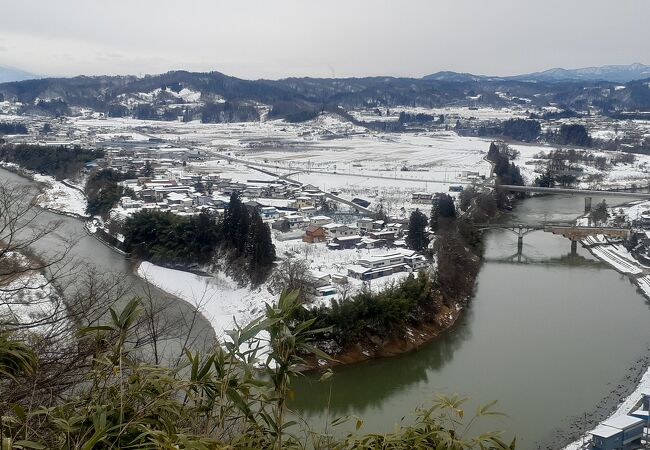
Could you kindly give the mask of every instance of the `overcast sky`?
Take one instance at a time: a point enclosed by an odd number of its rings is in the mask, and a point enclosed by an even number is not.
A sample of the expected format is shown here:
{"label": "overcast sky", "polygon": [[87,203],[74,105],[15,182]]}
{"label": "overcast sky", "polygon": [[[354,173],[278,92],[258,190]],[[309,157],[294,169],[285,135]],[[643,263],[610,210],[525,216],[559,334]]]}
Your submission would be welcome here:
{"label": "overcast sky", "polygon": [[175,69],[202,71],[214,70],[245,78],[279,78],[291,76],[341,77],[375,75],[420,76],[442,70],[494,75],[508,75],[560,67],[570,68],[609,64],[650,63],[650,0],[228,0],[103,0],[21,0],[3,2],[0,18],[0,65],[11,66],[43,75],[112,74],[134,74],[157,73]]}

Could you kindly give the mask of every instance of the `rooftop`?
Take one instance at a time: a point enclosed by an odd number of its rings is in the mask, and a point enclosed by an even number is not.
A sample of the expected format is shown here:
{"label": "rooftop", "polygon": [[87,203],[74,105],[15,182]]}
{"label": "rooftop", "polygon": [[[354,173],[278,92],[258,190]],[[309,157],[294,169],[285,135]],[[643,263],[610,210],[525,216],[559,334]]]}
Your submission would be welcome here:
{"label": "rooftop", "polygon": [[619,433],[622,433],[620,429],[615,428],[608,426],[600,425],[590,432],[593,436],[596,436],[604,438],[608,438],[613,436]]}
{"label": "rooftop", "polygon": [[615,428],[622,430],[635,426],[639,424],[644,423],[642,419],[637,418],[626,415],[622,415],[620,416],[611,418],[607,420],[602,422],[602,426],[603,425]]}

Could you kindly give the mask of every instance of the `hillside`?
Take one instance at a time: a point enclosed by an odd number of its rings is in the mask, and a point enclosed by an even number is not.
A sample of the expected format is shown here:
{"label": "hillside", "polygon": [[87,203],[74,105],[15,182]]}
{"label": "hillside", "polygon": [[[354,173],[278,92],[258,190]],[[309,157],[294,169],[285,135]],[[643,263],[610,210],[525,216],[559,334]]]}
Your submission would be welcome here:
{"label": "hillside", "polygon": [[411,78],[377,77],[333,79],[323,78],[290,78],[278,80],[246,80],[215,72],[203,73],[174,71],[142,77],[128,76],[106,76],[38,79],[0,84],[0,99],[23,103],[22,112],[55,115],[69,115],[75,107],[89,108],[113,117],[131,116],[142,119],[187,120],[200,120],[207,123],[222,122],[255,121],[268,114],[269,118],[292,118],[297,121],[310,119],[317,111],[374,107],[417,106],[428,107],[456,106],[497,107],[517,105],[546,106],[550,104],[581,111],[593,106],[607,111],[643,110],[650,109],[650,89],[645,81],[631,81],[622,86],[615,82],[582,80],[524,81],[515,79],[493,78],[443,72],[420,79]]}

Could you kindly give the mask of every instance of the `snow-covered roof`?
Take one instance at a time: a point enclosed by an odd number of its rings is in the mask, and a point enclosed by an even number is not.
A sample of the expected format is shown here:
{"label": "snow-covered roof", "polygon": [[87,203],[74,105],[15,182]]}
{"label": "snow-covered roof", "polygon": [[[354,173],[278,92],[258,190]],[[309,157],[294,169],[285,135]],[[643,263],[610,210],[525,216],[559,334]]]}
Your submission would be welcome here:
{"label": "snow-covered roof", "polygon": [[619,433],[621,433],[621,430],[619,429],[608,426],[606,426],[600,425],[590,432],[593,436],[596,436],[604,438],[608,438],[613,436]]}
{"label": "snow-covered roof", "polygon": [[614,417],[602,422],[602,426],[603,425],[623,430],[643,423],[642,419],[637,418],[626,415],[622,415],[620,416]]}

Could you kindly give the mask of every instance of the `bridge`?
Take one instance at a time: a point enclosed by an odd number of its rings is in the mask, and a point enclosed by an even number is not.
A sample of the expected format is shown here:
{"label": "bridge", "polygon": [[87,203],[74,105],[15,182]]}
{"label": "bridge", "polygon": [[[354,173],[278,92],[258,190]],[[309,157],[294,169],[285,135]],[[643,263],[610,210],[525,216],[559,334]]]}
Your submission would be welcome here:
{"label": "bridge", "polygon": [[644,192],[617,191],[613,190],[572,189],[570,188],[543,187],[527,186],[505,185],[499,185],[498,188],[513,192],[537,193],[556,194],[585,195],[585,213],[591,211],[592,197],[613,197],[650,200],[650,193]]}
{"label": "bridge", "polygon": [[534,231],[543,231],[562,236],[571,240],[571,252],[576,254],[577,248],[577,242],[589,236],[602,235],[614,238],[629,239],[631,231],[629,228],[623,228],[596,226],[578,226],[572,223],[560,222],[544,222],[536,224],[500,224],[496,223],[490,224],[475,224],[475,227],[480,231],[492,229],[500,229],[509,231],[517,235],[518,239],[518,253],[520,253],[523,247],[523,237],[528,234]]}

